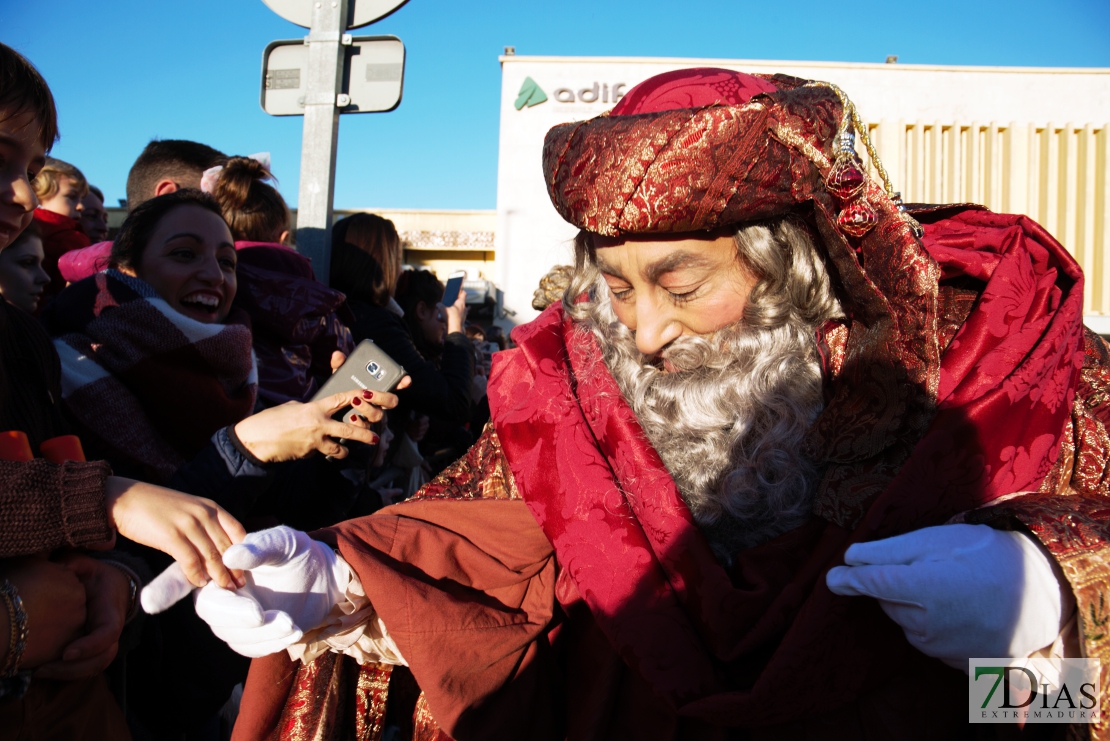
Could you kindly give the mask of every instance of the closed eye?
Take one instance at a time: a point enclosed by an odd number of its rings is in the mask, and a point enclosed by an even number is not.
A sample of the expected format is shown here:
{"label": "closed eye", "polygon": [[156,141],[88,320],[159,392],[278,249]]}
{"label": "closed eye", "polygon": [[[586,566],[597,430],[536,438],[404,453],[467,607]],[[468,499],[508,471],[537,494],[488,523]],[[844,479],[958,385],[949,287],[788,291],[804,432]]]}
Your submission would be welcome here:
{"label": "closed eye", "polygon": [[680,305],[687,303],[696,298],[699,293],[701,286],[684,292],[668,291],[668,292],[675,304]]}

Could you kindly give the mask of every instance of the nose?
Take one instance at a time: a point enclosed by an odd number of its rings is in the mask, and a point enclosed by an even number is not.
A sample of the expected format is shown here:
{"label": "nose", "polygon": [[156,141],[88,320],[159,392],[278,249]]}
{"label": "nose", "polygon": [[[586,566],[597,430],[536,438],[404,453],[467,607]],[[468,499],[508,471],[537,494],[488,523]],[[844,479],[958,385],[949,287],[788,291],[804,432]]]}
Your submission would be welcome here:
{"label": "nose", "polygon": [[659,352],[671,342],[682,335],[682,326],[665,307],[661,307],[654,302],[652,296],[647,296],[637,302],[636,309],[636,324],[634,328],[636,344],[639,351],[646,356],[652,356]]}
{"label": "nose", "polygon": [[38,207],[39,203],[38,199],[29,180],[24,176],[15,179],[11,184],[10,201],[21,208],[26,213],[32,212]]}
{"label": "nose", "polygon": [[198,278],[210,285],[217,286],[225,283],[225,277],[217,256],[209,256],[203,262],[198,273]]}
{"label": "nose", "polygon": [[36,268],[34,280],[34,285],[48,285],[51,281],[51,277],[41,266]]}

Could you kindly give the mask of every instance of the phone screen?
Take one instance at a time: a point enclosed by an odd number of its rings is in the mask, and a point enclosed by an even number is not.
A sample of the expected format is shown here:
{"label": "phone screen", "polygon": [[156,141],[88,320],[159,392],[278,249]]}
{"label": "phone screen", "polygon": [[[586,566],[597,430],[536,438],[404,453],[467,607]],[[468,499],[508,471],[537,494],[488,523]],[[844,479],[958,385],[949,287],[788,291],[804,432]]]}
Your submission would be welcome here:
{"label": "phone screen", "polygon": [[462,285],[463,275],[456,274],[449,277],[446,285],[442,302],[444,306],[450,306],[455,303]]}

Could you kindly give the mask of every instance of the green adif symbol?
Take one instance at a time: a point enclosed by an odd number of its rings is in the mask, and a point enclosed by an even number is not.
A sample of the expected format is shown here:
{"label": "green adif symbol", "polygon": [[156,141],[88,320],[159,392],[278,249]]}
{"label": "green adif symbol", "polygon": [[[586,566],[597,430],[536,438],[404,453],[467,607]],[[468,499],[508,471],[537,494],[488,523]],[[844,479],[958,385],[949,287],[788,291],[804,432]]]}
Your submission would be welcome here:
{"label": "green adif symbol", "polygon": [[540,104],[548,100],[545,93],[531,77],[526,77],[521,87],[514,104],[516,110],[521,110],[524,106],[531,107]]}

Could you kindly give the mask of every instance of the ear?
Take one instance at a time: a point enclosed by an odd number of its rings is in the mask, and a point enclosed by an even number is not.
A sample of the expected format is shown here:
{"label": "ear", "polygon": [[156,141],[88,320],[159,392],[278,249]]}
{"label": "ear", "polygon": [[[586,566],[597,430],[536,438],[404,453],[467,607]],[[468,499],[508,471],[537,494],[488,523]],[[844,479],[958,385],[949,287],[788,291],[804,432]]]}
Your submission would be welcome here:
{"label": "ear", "polygon": [[277,241],[278,243],[283,245],[288,246],[288,240],[290,236],[291,232],[288,230],[283,230],[280,235]]}
{"label": "ear", "polygon": [[434,307],[429,307],[424,301],[420,301],[416,304],[415,311],[417,316],[420,321],[425,321],[430,317],[432,312],[435,310]]}
{"label": "ear", "polygon": [[172,180],[168,179],[161,179],[155,186],[153,196],[156,197],[177,191],[179,188],[178,184]]}

